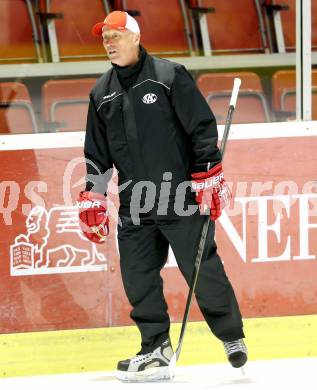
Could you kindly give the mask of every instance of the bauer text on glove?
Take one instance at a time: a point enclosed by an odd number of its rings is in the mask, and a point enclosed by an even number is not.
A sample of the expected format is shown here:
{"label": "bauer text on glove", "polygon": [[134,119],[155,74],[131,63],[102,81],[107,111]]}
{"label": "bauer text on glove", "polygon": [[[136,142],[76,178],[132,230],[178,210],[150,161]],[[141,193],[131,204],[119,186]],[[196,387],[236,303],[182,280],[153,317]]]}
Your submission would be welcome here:
{"label": "bauer text on glove", "polygon": [[221,216],[222,210],[225,207],[229,204],[232,196],[229,188],[225,180],[222,168],[222,164],[218,162],[218,164],[206,172],[194,173],[191,175],[192,179],[192,188],[196,195],[195,199],[199,205],[201,213],[205,214],[207,210],[209,210],[210,218],[214,221]]}

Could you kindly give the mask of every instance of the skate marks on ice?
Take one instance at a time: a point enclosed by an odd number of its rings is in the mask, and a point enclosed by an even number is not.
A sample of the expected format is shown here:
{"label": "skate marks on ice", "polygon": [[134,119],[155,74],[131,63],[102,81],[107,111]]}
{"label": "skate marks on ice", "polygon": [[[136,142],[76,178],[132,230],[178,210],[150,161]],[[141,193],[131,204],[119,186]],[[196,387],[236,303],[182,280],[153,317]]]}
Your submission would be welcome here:
{"label": "skate marks on ice", "polygon": [[27,377],[0,379],[1,389],[11,389],[20,387],[29,388],[33,390],[46,389],[69,388],[74,390],[85,389],[138,390],[156,389],[173,390],[213,390],[217,389],[230,390],[236,389],[250,390],[287,389],[316,390],[317,386],[316,372],[317,366],[317,358],[303,358],[299,359],[290,359],[263,361],[252,361],[247,364],[244,376],[239,369],[233,369],[228,364],[221,364],[186,366],[176,367],[174,379],[170,381],[143,383],[124,383],[117,380],[112,372],[99,372],[45,376],[41,377]]}

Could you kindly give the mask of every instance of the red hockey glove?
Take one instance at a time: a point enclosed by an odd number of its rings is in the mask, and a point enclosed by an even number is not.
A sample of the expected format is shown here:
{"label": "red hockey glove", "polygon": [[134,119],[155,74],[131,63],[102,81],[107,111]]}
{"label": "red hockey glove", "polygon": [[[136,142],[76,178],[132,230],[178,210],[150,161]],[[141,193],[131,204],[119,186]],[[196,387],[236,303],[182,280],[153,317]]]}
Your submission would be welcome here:
{"label": "red hockey glove", "polygon": [[228,205],[232,196],[229,187],[225,181],[221,162],[207,172],[195,173],[191,174],[192,180],[192,187],[196,194],[195,198],[199,206],[201,214],[205,214],[207,209],[209,210],[211,220],[215,221],[220,215],[221,217],[222,209]]}
{"label": "red hockey glove", "polygon": [[79,223],[82,230],[85,236],[91,241],[97,243],[103,243],[106,237],[109,233],[109,219],[107,213],[107,203],[106,198],[104,195],[96,193],[89,191],[81,191],[79,197],[77,204],[79,209]]}

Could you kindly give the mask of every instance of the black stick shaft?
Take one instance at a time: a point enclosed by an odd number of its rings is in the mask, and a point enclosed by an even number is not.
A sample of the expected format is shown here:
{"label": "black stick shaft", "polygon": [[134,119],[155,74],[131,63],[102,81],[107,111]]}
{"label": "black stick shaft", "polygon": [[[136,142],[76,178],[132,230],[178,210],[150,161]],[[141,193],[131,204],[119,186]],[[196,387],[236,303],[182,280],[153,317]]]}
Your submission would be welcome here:
{"label": "black stick shaft", "polygon": [[[195,290],[196,285],[200,268],[202,257],[204,253],[205,245],[210,223],[210,216],[208,215],[205,220],[202,230],[201,238],[199,243],[198,250],[195,262],[194,269],[191,280],[189,293],[187,299],[183,320],[177,348],[176,351],[176,360],[178,360],[181,350],[184,338],[185,331],[187,326],[189,313],[191,305],[193,294]],[[223,159],[230,128],[232,121],[235,105],[230,104],[227,116],[222,140],[220,148],[221,155]]]}

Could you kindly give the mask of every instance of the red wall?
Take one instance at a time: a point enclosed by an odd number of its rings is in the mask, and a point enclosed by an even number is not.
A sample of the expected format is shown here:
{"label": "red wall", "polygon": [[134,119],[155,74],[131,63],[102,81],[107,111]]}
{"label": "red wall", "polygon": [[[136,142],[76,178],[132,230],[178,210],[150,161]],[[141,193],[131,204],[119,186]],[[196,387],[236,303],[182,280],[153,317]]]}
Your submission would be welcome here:
{"label": "red wall", "polygon": [[[94,248],[79,232],[76,220],[76,207],[65,206],[63,198],[63,174],[71,191],[73,204],[78,192],[83,186],[84,167],[82,163],[70,169],[69,162],[82,156],[81,148],[0,152],[1,179],[0,184],[0,248],[1,252],[0,273],[0,333],[28,331],[97,327],[130,324],[129,314],[130,308],[122,288],[115,234],[115,221],[111,221],[111,235],[105,245],[98,246],[99,258],[94,255]],[[316,198],[316,188],[310,181],[315,178],[317,137],[230,141],[226,149],[225,173],[236,194],[236,199],[222,219],[217,222],[217,243],[228,274],[232,280],[244,317],[312,314],[317,312],[317,281]],[[172,321],[181,321],[188,290],[177,268],[167,267],[162,271],[165,282],[165,291]],[[192,320],[203,319],[195,304],[190,316]],[[271,198],[286,194],[291,186],[291,195],[283,197],[274,204]],[[310,196],[309,206],[304,191]],[[111,206],[111,214],[115,215],[115,210]],[[118,201],[110,196],[116,206]],[[31,256],[34,251],[34,266]],[[284,253],[284,258],[276,259]]]}

